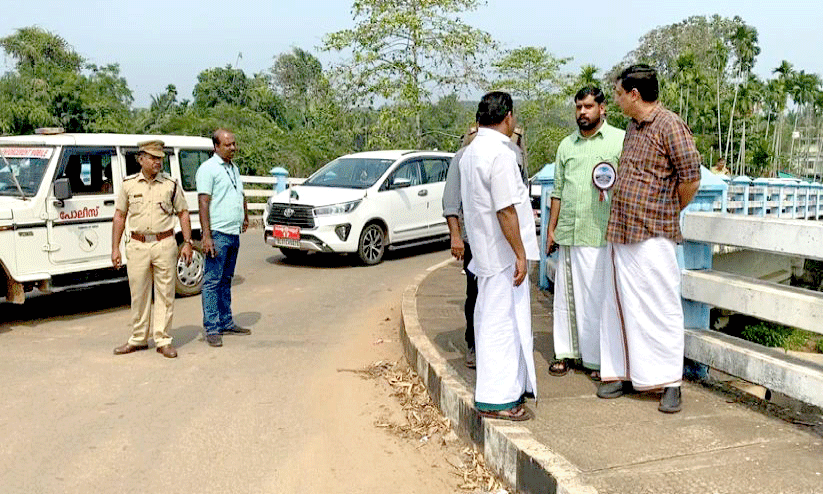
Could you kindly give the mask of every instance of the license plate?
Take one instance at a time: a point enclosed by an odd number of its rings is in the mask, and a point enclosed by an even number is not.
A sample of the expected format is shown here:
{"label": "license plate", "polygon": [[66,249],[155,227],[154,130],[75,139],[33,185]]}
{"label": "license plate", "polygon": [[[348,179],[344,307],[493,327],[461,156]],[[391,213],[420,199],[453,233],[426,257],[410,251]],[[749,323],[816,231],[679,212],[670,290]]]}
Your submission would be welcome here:
{"label": "license plate", "polygon": [[295,226],[278,225],[274,225],[273,232],[273,237],[275,245],[284,247],[299,248],[300,246],[300,228]]}

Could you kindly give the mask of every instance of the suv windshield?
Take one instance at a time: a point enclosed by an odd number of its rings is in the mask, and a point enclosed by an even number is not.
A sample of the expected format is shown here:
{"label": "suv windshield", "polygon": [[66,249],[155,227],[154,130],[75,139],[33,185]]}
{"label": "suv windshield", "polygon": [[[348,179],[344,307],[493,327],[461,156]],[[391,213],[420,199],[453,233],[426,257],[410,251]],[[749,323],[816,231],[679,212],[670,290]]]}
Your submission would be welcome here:
{"label": "suv windshield", "polygon": [[50,158],[53,152],[53,147],[0,147],[0,152],[5,159],[0,158],[0,196],[20,196],[20,189],[26,197],[33,196],[37,191],[41,183]]}
{"label": "suv windshield", "polygon": [[345,158],[338,158],[329,163],[319,170],[305,181],[304,185],[345,188],[364,189],[372,187],[395,160],[387,159]]}

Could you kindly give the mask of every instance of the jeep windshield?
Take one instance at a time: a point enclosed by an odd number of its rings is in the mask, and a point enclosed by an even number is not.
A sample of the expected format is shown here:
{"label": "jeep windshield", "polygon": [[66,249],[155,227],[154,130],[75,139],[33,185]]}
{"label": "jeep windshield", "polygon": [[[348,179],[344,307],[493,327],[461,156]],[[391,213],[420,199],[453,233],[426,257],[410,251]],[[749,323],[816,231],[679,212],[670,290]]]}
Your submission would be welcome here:
{"label": "jeep windshield", "polygon": [[395,161],[391,159],[343,158],[338,158],[327,164],[306,180],[303,185],[360,189],[368,188],[375,184],[391,165]]}
{"label": "jeep windshield", "polygon": [[39,188],[53,151],[53,147],[0,147],[0,187],[0,196],[32,197]]}

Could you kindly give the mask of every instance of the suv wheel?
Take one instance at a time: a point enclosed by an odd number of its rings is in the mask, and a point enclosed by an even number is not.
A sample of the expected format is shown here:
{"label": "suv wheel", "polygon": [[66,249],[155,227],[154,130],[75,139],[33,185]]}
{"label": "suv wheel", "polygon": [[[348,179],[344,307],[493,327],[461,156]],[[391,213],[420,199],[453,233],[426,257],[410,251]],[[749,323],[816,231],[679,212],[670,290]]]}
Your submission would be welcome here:
{"label": "suv wheel", "polygon": [[366,225],[361,233],[358,248],[358,254],[362,262],[366,265],[374,265],[381,262],[385,251],[385,235],[383,230],[380,225],[374,223]]}
{"label": "suv wheel", "polygon": [[180,258],[180,252],[182,249],[182,243],[178,245],[178,257],[176,269],[176,293],[181,296],[190,296],[195,295],[201,292],[204,274],[205,260],[200,241],[193,241],[192,246],[192,259],[189,265],[186,265],[184,261]]}

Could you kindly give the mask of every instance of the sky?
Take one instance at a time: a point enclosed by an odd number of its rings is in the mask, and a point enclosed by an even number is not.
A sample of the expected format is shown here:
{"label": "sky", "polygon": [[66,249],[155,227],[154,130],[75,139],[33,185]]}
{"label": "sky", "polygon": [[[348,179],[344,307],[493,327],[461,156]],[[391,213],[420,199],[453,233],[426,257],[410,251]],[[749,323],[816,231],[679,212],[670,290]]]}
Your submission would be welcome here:
{"label": "sky", "polygon": [[[175,84],[180,99],[190,98],[198,74],[204,69],[232,64],[250,75],[269,69],[278,55],[297,47],[311,51],[327,67],[340,60],[339,55],[319,51],[324,35],[354,26],[350,0],[222,0],[142,0],[130,2],[119,0],[0,0],[0,37],[11,35],[19,28],[36,25],[64,38],[86,60],[99,66],[117,62],[134,95],[136,107],[148,106],[152,95],[165,92],[167,84]],[[485,6],[460,16],[467,24],[487,32],[505,48],[528,46],[546,47],[554,56],[574,59],[565,67],[570,73],[589,63],[607,71],[638,45],[639,38],[656,27],[677,23],[693,15],[740,16],[746,23],[757,28],[761,50],[754,72],[766,79],[784,58],[798,69],[823,75],[823,2],[816,0],[755,1],[743,0],[691,0],[554,2],[549,0],[488,0]],[[14,64],[5,56],[1,70],[10,70]]]}

